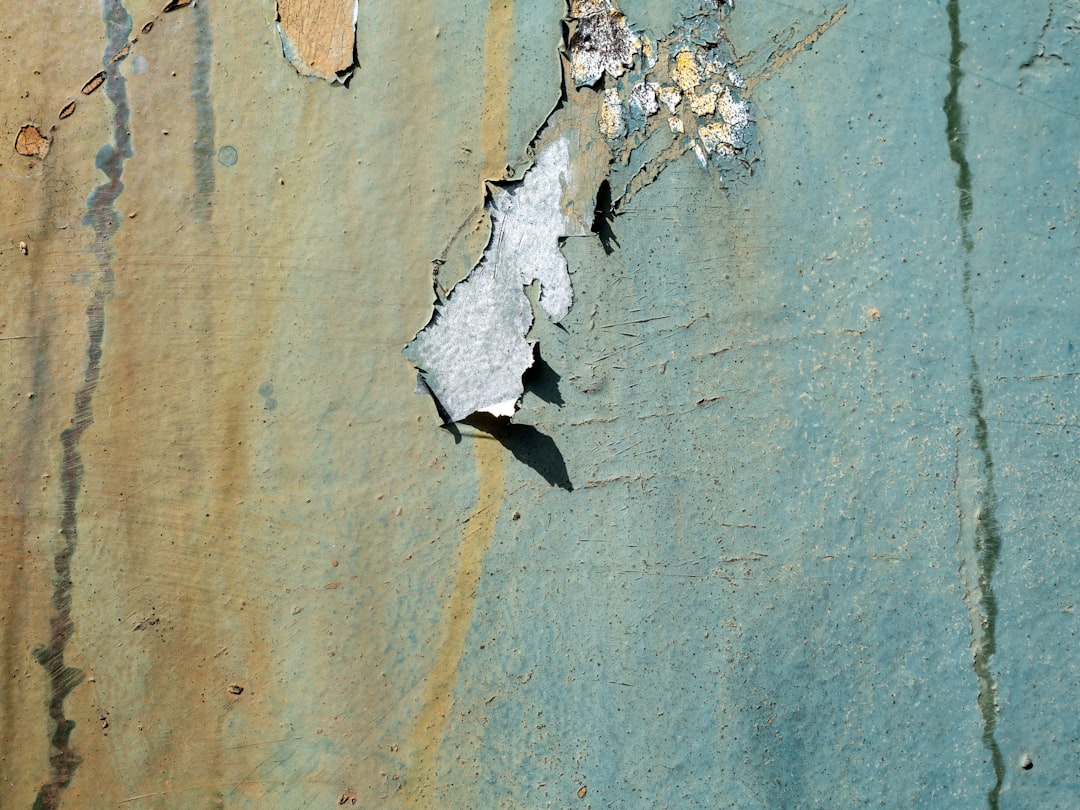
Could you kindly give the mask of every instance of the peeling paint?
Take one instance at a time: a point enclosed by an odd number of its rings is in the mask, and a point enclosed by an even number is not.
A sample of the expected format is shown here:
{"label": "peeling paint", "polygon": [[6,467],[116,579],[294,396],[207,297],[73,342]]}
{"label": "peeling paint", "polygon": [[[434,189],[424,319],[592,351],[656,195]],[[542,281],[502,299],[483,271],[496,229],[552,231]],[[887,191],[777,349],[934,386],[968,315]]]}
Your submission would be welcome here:
{"label": "peeling paint", "polygon": [[575,26],[569,41],[569,48],[572,76],[576,86],[593,85],[606,73],[613,78],[621,76],[633,63],[641,44],[640,40],[630,29],[626,19],[610,0],[571,0],[570,17]]}
{"label": "peeling paint", "polygon": [[[574,296],[558,240],[590,232],[591,223],[570,221],[569,211],[592,211],[597,192],[619,165],[628,166],[636,148],[658,128],[649,126],[664,103],[670,113],[663,130],[676,140],[654,160],[640,166],[614,202],[621,202],[656,178],[670,161],[691,150],[705,169],[712,158],[734,158],[745,148],[751,123],[748,103],[734,94],[741,83],[732,52],[719,26],[718,10],[681,20],[669,38],[658,43],[636,34],[612,0],[569,0],[568,79],[576,87],[546,121],[538,136],[536,163],[518,183],[492,187],[488,208],[492,234],[480,262],[443,297],[436,282],[435,314],[404,351],[420,372],[416,392],[432,394],[443,417],[454,423],[480,412],[508,418],[516,414],[524,388],[521,377],[533,362],[535,344],[526,338],[533,325],[533,311],[523,288],[538,280],[540,305],[556,324],[568,313]],[[555,121],[589,121],[599,139],[586,135],[573,153]],[[603,75],[609,84],[594,89]],[[691,100],[678,112],[684,94]]]}
{"label": "peeling paint", "polygon": [[419,333],[406,352],[417,365],[424,381],[451,421],[459,421],[473,413],[484,412],[499,416],[512,416],[523,392],[521,375],[533,362],[533,344],[525,339],[534,319],[524,288],[536,281],[540,286],[539,304],[553,321],[558,322],[569,312],[573,296],[565,259],[559,249],[558,239],[587,232],[580,222],[568,214],[564,194],[572,173],[568,140],[561,138],[542,151],[522,181],[495,189],[488,206],[492,220],[492,237],[481,261],[436,307],[432,322]]}
{"label": "peeling paint", "polygon": [[334,84],[346,84],[357,65],[355,49],[355,34],[358,15],[358,0],[277,0],[277,24],[284,56],[301,76],[325,79]]}

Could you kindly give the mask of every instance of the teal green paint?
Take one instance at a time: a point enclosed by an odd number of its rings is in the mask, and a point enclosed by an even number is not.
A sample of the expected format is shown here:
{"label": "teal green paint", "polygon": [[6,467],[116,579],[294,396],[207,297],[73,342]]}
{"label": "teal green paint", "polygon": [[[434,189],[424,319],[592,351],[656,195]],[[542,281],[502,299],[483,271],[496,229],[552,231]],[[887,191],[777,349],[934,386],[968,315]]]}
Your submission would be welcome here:
{"label": "teal green paint", "polygon": [[[981,628],[972,628],[975,636],[974,667],[979,686],[978,702],[984,725],[983,742],[991,756],[995,781],[987,796],[989,810],[998,810],[1005,773],[1004,759],[995,735],[997,724],[996,686],[992,665],[995,652],[998,606],[993,587],[994,572],[1000,556],[1002,544],[1001,529],[996,515],[997,499],[994,483],[994,466],[986,417],[982,377],[973,344],[970,350],[969,382],[971,397],[970,415],[974,422],[974,439],[981,457],[979,513],[975,518],[975,553],[977,562]],[[964,47],[959,28],[960,0],[949,0],[947,8],[950,39],[949,90],[944,103],[947,124],[946,131],[950,156],[956,167],[956,185],[959,197],[958,216],[964,250],[963,295],[971,344],[976,340],[977,326],[973,298],[971,253],[975,250],[970,225],[973,206],[971,169],[965,151],[966,139],[960,93],[963,72],[960,63]]]}

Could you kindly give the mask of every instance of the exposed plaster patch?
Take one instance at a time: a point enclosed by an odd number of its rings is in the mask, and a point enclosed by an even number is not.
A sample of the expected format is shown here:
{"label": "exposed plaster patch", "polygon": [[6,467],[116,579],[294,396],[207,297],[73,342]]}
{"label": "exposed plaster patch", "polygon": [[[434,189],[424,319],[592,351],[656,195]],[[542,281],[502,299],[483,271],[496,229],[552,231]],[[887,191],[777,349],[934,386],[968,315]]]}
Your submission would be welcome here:
{"label": "exposed plaster patch", "polygon": [[277,25],[284,55],[301,76],[320,78],[335,83],[346,84],[356,67],[355,35],[358,12],[358,0],[277,0]]}
{"label": "exposed plaster patch", "polygon": [[533,323],[532,307],[524,288],[536,281],[540,284],[539,304],[552,320],[558,322],[568,313],[574,299],[566,262],[559,248],[559,238],[588,233],[586,225],[568,213],[564,194],[571,181],[571,156],[568,140],[563,136],[546,147],[521,181],[495,191],[489,203],[493,230],[488,246],[476,267],[443,299],[437,300],[432,320],[406,348],[406,355],[417,364],[422,380],[451,421],[458,421],[480,411],[499,416],[512,416],[523,393],[522,375],[534,361],[533,344],[525,339]]}

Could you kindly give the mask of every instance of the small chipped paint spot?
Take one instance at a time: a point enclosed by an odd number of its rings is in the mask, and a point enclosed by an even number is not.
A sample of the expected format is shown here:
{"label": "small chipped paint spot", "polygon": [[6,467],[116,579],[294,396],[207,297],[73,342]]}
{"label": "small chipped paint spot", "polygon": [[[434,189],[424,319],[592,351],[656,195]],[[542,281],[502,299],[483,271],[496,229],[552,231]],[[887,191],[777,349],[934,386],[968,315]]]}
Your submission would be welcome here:
{"label": "small chipped paint spot", "polygon": [[104,82],[105,78],[105,71],[100,71],[85,83],[81,89],[81,93],[85,95],[89,95],[96,91]]}
{"label": "small chipped paint spot", "polygon": [[114,63],[122,60],[129,55],[133,44],[129,42],[111,57],[110,63]]}
{"label": "small chipped paint spot", "polygon": [[77,106],[75,101],[72,101],[63,107],[58,116],[58,120],[63,120],[71,116],[74,112]]}
{"label": "small chipped paint spot", "polygon": [[700,85],[702,80],[702,75],[697,55],[693,51],[683,50],[676,54],[675,67],[671,76],[682,91],[688,92]]}
{"label": "small chipped paint spot", "polygon": [[35,125],[27,124],[22,127],[16,137],[14,148],[17,153],[24,156],[42,158],[47,155],[50,144],[49,140]]}
{"label": "small chipped paint spot", "polygon": [[263,382],[259,388],[259,394],[262,398],[262,409],[267,410],[274,410],[278,405],[278,401],[275,400],[273,394],[273,384],[269,382]]}
{"label": "small chipped paint spot", "polygon": [[234,166],[238,160],[238,152],[236,148],[230,145],[224,145],[219,148],[217,155],[218,162],[223,166],[228,167]]}
{"label": "small chipped paint spot", "polygon": [[682,95],[677,87],[666,86],[662,86],[657,92],[659,99],[663,103],[670,113],[675,113],[682,99]]}

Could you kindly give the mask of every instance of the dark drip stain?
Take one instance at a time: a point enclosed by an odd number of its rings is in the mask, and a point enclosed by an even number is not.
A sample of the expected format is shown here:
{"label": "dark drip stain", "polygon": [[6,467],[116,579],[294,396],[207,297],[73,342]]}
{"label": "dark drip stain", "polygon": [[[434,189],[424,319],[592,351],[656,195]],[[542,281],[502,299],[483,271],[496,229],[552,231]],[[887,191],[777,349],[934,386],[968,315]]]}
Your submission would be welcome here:
{"label": "dark drip stain", "polygon": [[209,221],[215,188],[215,162],[217,155],[215,148],[215,120],[210,85],[213,40],[211,31],[207,4],[201,3],[192,6],[194,29],[195,56],[191,82],[191,96],[194,103],[196,122],[195,140],[192,146],[196,186],[195,217],[204,222]]}
{"label": "dark drip stain", "polygon": [[90,194],[83,223],[94,232],[93,253],[97,266],[97,278],[86,310],[88,341],[86,364],[82,382],[75,395],[71,425],[61,433],[62,457],[61,484],[62,497],[60,547],[54,558],[55,573],[49,643],[35,650],[35,658],[46,670],[49,683],[48,715],[52,723],[49,781],[41,787],[33,806],[37,810],[53,810],[59,807],[62,791],[69,785],[81,761],[70,742],[75,723],[64,715],[65,699],[84,677],[81,670],[66,665],[64,652],[74,630],[72,615],[72,562],[78,543],[78,499],[84,472],[79,446],[83,432],[93,423],[93,398],[99,380],[105,324],[105,304],[115,290],[110,241],[122,221],[114,205],[123,189],[121,178],[124,161],[132,155],[128,123],[129,113],[125,83],[117,63],[109,58],[125,46],[132,29],[131,18],[119,0],[105,0],[103,16],[108,41],[103,61],[105,92],[113,107],[113,141],[100,148],[95,164],[108,178]]}
{"label": "dark drip stain", "polygon": [[959,20],[960,13],[959,0],[949,0],[947,7],[950,42],[949,91],[944,101],[950,157],[957,167],[956,184],[959,196],[958,217],[965,254],[962,290],[971,346],[969,350],[969,387],[971,395],[970,414],[974,423],[974,436],[979,454],[980,492],[974,532],[974,549],[977,568],[978,605],[982,628],[977,634],[974,658],[974,668],[979,687],[978,703],[983,722],[983,743],[991,755],[996,780],[987,797],[989,810],[998,810],[1005,773],[1004,759],[996,739],[997,714],[994,677],[991,665],[996,649],[996,626],[998,608],[992,585],[994,572],[999,558],[1002,544],[1000,525],[996,517],[997,500],[994,477],[994,467],[984,406],[984,393],[974,342],[976,325],[972,286],[971,253],[975,250],[970,224],[973,205],[971,172],[965,151],[966,139],[959,93],[963,72],[959,63],[965,46],[961,38]]}

